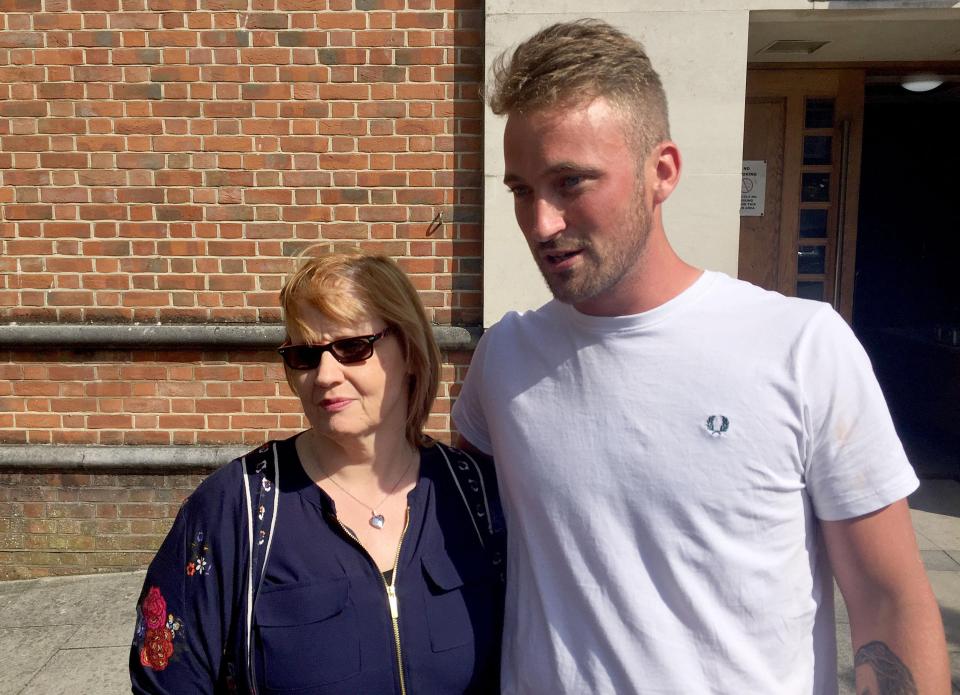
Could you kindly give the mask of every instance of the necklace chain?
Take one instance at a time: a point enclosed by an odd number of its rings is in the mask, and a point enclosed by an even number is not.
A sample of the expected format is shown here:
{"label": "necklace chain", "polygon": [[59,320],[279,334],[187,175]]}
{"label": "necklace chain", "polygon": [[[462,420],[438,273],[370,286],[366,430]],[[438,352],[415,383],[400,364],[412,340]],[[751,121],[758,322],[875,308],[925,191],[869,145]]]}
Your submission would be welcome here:
{"label": "necklace chain", "polygon": [[394,494],[406,476],[417,457],[411,457],[409,462],[391,489],[380,501],[376,506],[370,506],[361,500],[335,480],[331,475],[324,470],[322,464],[319,464],[327,479],[348,496],[362,506],[369,509],[371,515],[368,523],[375,529],[382,529],[385,524],[385,518],[383,514],[378,514],[376,510],[382,505]]}

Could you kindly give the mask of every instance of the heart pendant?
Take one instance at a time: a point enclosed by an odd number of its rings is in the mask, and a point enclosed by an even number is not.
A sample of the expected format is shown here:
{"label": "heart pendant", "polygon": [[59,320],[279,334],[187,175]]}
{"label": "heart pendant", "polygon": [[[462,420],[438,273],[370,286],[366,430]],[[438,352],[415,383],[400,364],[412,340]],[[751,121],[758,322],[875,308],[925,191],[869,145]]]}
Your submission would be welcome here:
{"label": "heart pendant", "polygon": [[379,514],[373,514],[369,520],[369,524],[373,527],[377,529],[382,529],[385,523],[385,519],[383,515]]}

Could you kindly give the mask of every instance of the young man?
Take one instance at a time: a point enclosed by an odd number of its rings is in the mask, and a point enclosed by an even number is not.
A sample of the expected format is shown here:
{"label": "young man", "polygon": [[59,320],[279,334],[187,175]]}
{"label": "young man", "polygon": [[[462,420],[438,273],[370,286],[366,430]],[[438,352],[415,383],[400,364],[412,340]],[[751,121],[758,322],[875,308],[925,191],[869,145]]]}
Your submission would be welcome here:
{"label": "young man", "polygon": [[[455,424],[468,442],[496,458],[510,531],[503,693],[706,693],[826,695],[838,692],[832,590],[834,575],[847,602],[858,666],[858,693],[949,693],[949,670],[939,612],[920,561],[904,497],[917,487],[866,356],[843,320],[826,304],[784,297],[681,261],[663,233],[662,206],[679,181],[680,154],[669,138],[665,93],[639,44],[602,22],[589,20],[549,26],[498,63],[492,110],[508,116],[505,135],[506,184],[514,194],[516,218],[555,299],[535,312],[509,314],[482,338],[454,413]],[[876,686],[880,669],[896,674],[883,685]]]}

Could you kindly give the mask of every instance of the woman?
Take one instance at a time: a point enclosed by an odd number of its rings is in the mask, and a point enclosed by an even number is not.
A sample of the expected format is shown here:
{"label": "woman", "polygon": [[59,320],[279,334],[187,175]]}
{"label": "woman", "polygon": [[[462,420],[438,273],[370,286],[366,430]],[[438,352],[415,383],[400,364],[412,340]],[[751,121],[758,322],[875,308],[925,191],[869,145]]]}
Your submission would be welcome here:
{"label": "woman", "polygon": [[430,440],[421,433],[438,387],[440,355],[416,292],[401,270],[386,257],[336,253],[310,259],[288,279],[280,295],[288,334],[281,352],[288,382],[299,398],[311,429],[284,441],[271,442],[209,476],[185,502],[172,529],[150,567],[138,607],[138,624],[129,664],[135,693],[235,692],[363,695],[497,692],[502,607],[502,531],[493,473],[465,454]]}

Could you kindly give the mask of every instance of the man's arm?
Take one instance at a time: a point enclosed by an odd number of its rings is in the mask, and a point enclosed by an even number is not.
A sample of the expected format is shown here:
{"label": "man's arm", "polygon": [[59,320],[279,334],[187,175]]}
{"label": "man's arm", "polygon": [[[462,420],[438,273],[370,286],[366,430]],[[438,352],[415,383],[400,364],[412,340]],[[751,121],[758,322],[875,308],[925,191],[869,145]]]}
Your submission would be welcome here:
{"label": "man's arm", "polygon": [[474,456],[480,456],[489,458],[489,454],[487,454],[468,441],[463,435],[458,433],[455,445],[458,449]]}
{"label": "man's arm", "polygon": [[838,521],[821,521],[826,546],[836,579],[847,605],[856,664],[856,691],[858,695],[950,695],[950,670],[940,613],[920,558],[906,500],[901,500],[875,512],[851,519]]}

